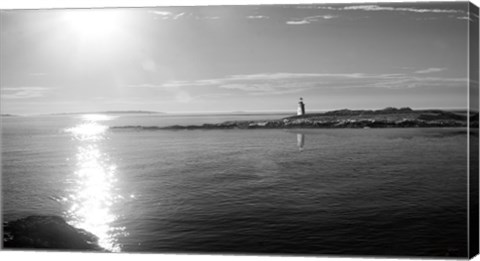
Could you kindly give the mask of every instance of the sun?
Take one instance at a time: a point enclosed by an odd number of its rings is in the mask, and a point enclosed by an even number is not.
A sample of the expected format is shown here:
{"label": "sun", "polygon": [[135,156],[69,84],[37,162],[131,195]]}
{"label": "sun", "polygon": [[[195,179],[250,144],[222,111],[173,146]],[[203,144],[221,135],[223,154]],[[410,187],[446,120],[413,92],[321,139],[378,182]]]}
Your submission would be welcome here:
{"label": "sun", "polygon": [[76,37],[83,41],[92,41],[97,42],[104,41],[116,36],[121,32],[124,13],[118,9],[76,9],[72,10],[69,10],[64,13],[62,18],[66,30]]}

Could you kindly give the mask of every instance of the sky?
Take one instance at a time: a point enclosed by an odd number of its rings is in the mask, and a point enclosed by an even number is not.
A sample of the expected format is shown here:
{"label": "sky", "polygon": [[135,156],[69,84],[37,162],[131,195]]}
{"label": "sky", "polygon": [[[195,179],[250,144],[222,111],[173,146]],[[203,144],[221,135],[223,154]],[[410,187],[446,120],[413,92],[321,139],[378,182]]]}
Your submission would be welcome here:
{"label": "sky", "polygon": [[379,109],[387,107],[458,109],[467,107],[468,83],[468,22],[479,18],[468,13],[468,3],[375,3],[276,5],[166,7],[83,9],[17,10],[4,10],[0,12],[0,110],[2,114],[34,114],[126,110],[141,110],[171,113],[209,112],[295,111],[299,97],[303,97],[307,111],[342,109]]}

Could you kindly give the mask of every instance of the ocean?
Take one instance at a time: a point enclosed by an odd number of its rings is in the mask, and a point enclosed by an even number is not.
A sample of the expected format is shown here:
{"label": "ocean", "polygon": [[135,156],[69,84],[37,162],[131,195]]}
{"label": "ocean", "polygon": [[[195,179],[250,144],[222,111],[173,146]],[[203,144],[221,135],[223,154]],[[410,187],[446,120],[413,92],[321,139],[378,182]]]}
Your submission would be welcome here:
{"label": "ocean", "polygon": [[344,129],[287,129],[209,130],[151,130],[135,128],[109,129],[114,126],[160,126],[217,123],[229,120],[276,119],[287,115],[276,114],[236,115],[190,115],[148,114],[113,115],[91,114],[12,117],[1,117],[2,217],[5,222],[33,215],[59,215],[72,225],[98,235],[100,247],[117,252],[288,254],[316,255],[467,256],[467,128]]}

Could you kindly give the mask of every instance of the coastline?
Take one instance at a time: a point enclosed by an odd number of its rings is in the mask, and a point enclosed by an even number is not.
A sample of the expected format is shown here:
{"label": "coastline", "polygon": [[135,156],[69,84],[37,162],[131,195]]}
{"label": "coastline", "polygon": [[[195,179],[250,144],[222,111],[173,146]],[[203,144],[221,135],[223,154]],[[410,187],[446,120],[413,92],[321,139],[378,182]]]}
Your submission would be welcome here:
{"label": "coastline", "polygon": [[413,110],[409,108],[388,108],[380,110],[348,110],[348,109],[293,116],[272,120],[261,120],[227,121],[220,123],[211,124],[207,123],[200,125],[175,125],[163,127],[155,126],[114,126],[109,128],[114,129],[130,129],[153,130],[203,130],[226,129],[279,129],[302,128],[417,128],[440,127],[467,127],[478,128],[478,112],[475,112],[469,119],[467,115],[463,113],[454,112],[439,110]]}
{"label": "coastline", "polygon": [[83,251],[93,251],[108,252],[98,245],[98,237],[87,231],[68,224],[62,217],[56,216],[50,216],[32,215],[22,218],[3,223],[3,247],[6,249],[52,249],[74,251],[72,250]]}

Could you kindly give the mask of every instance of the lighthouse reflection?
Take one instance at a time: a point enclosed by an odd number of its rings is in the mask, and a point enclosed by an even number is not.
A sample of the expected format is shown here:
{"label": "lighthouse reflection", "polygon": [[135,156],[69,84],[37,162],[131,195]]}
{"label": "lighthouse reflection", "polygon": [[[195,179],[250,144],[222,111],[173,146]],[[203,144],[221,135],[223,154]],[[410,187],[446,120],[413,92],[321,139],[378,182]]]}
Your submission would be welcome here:
{"label": "lighthouse reflection", "polygon": [[303,151],[305,142],[305,134],[299,133],[297,133],[297,146],[299,149],[299,151]]}

